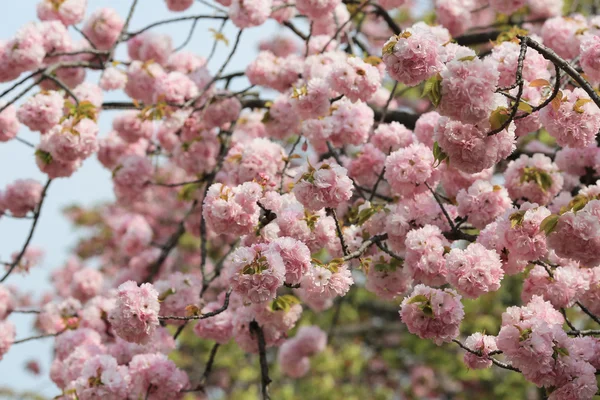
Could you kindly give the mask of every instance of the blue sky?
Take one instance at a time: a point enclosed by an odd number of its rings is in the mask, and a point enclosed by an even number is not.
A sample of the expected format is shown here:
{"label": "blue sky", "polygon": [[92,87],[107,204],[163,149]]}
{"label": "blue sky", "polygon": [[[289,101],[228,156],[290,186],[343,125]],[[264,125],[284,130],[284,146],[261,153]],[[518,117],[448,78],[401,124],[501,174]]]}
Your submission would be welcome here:
{"label": "blue sky", "polygon": [[[49,273],[64,263],[76,241],[77,233],[61,214],[61,209],[69,204],[92,205],[113,198],[110,172],[105,170],[93,156],[84,162],[83,167],[70,178],[55,180],[50,188],[32,244],[45,250],[44,262],[27,276],[11,275],[6,283],[32,291],[37,298],[49,289]],[[19,391],[32,390],[51,398],[59,393],[57,389],[47,376],[52,356],[52,338],[14,346],[0,362],[0,388],[9,387]],[[16,141],[0,144],[0,189],[17,179],[34,178],[43,183],[47,179],[36,167],[32,149]],[[268,21],[264,26],[245,30],[239,48],[225,72],[241,71],[257,53],[258,41],[279,32],[290,35],[273,21]],[[212,13],[210,9],[199,3],[184,13],[169,13],[163,0],[140,0],[137,10],[131,23],[131,29],[135,30],[152,22],[176,16]],[[0,25],[0,40],[9,39],[19,27],[29,21],[36,20],[35,7],[37,0],[21,0],[4,7]],[[30,227],[31,221],[0,218],[0,260],[8,260],[12,253],[20,249]],[[185,49],[207,57],[212,45],[212,38],[209,28],[218,28],[219,21],[199,20],[194,37]],[[120,15],[125,16],[132,0],[88,0],[88,15],[99,7],[114,7]],[[177,46],[184,41],[189,29],[190,21],[158,27],[155,31],[169,33]],[[17,338],[23,338],[36,334],[31,329],[33,317],[25,315],[13,315],[8,318],[17,325]],[[209,66],[212,72],[216,72],[227,56],[230,48],[220,44],[216,54]],[[25,363],[32,358],[40,361],[43,369],[42,378],[34,377],[24,370]],[[109,132],[115,111],[105,111],[100,118],[100,135],[105,136]],[[36,143],[39,139],[39,134],[30,132],[23,127],[18,136]],[[229,22],[224,33],[233,43],[237,29]],[[107,93],[104,100],[124,100],[123,94]],[[232,89],[241,89],[248,85],[243,78],[233,82]],[[121,46],[116,58],[126,59],[125,47]],[[88,81],[97,82],[98,74],[88,73]],[[0,91],[6,88],[7,84],[0,84]],[[71,30],[75,39],[79,34]]]}

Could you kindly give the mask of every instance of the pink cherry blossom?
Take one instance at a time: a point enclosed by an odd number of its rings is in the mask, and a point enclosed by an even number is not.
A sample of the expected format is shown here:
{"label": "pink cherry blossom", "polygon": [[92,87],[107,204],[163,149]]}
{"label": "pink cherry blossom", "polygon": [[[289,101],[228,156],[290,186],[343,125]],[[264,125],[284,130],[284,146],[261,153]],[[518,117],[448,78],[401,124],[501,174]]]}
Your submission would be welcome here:
{"label": "pink cherry blossom", "polygon": [[459,326],[464,316],[463,306],[461,302],[461,296],[451,289],[435,289],[419,284],[414,289],[412,293],[404,299],[401,305],[400,315],[402,320],[407,326],[409,332],[415,334],[424,339],[432,339],[435,344],[440,345],[445,342],[450,342],[459,335]]}
{"label": "pink cherry blossom", "polygon": [[158,315],[160,307],[158,299],[159,294],[152,284],[145,283],[138,287],[136,283],[132,281],[128,281],[119,286],[117,296],[117,300],[115,306],[108,316],[110,322],[117,335],[126,341],[143,344],[148,342],[158,325]]}

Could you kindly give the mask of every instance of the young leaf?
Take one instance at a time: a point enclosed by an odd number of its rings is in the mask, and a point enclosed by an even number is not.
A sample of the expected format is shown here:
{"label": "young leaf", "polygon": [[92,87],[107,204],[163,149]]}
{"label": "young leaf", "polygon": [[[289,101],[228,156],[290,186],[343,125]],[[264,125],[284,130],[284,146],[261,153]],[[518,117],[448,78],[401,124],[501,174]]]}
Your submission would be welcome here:
{"label": "young leaf", "polygon": [[551,214],[551,215],[547,217],[542,221],[540,225],[540,229],[545,232],[546,235],[548,235],[554,231],[556,227],[559,217],[559,215],[553,214]]}

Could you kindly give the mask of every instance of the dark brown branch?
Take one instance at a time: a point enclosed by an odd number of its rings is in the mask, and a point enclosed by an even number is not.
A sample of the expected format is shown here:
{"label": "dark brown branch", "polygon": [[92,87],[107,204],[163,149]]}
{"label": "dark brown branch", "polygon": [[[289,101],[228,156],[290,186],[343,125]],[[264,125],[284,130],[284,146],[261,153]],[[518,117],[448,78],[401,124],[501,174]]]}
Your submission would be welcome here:
{"label": "dark brown branch", "polygon": [[[495,365],[501,368],[517,372],[521,372],[520,370],[508,364],[502,362],[492,357],[488,357],[493,363]],[[466,346],[456,339],[451,340],[457,344],[463,349],[468,352],[481,357],[481,353],[471,349]],[[496,354],[500,353],[494,352],[492,353]],[[490,355],[492,354],[491,352]]]}
{"label": "dark brown branch", "polygon": [[363,241],[363,242],[356,251],[353,252],[346,255],[341,259],[344,261],[348,261],[359,257],[372,245],[378,243],[382,241],[387,240],[388,236],[386,233],[380,235],[376,235],[367,240]]}
{"label": "dark brown branch", "polygon": [[289,153],[285,160],[284,166],[281,173],[280,184],[279,189],[279,193],[282,193],[285,175],[285,173],[290,163],[291,157],[293,154],[297,146],[302,138],[302,135],[298,135],[298,137],[292,146]]}
{"label": "dark brown branch", "polygon": [[514,119],[518,111],[522,95],[523,95],[524,83],[522,76],[522,72],[525,58],[527,50],[527,45],[525,41],[521,40],[520,47],[520,52],[518,58],[516,74],[516,78],[515,82],[518,87],[518,91],[513,105],[509,117],[501,125],[501,126],[488,132],[488,136],[494,135],[502,131],[507,128]]}
{"label": "dark brown branch", "polygon": [[193,16],[189,16],[169,19],[164,20],[153,23],[146,26],[137,31],[127,34],[127,40],[128,40],[140,34],[157,26],[176,22],[192,20],[209,19],[215,19],[226,20],[230,17],[226,16],[206,15],[197,15]]}
{"label": "dark brown branch", "polygon": [[559,67],[575,81],[579,84],[582,89],[585,90],[595,104],[600,108],[600,98],[588,81],[572,66],[565,60],[559,56],[552,50],[527,36],[517,36],[521,41],[525,41],[527,45],[540,53],[546,59],[550,61]]}
{"label": "dark brown branch", "polygon": [[334,220],[336,228],[336,232],[340,242],[344,256],[348,256],[349,252],[343,236],[343,233],[341,228],[340,223],[337,217],[335,209],[331,208],[326,208],[327,215],[331,216]]}
{"label": "dark brown branch", "polygon": [[272,382],[269,376],[268,364],[266,357],[266,346],[265,341],[264,334],[261,328],[256,321],[252,321],[249,326],[251,335],[256,335],[258,345],[261,374],[261,384],[262,400],[269,400],[270,398],[268,391],[268,385]]}
{"label": "dark brown branch", "polygon": [[49,179],[44,187],[42,192],[40,201],[34,213],[33,220],[28,236],[21,250],[17,256],[10,265],[7,271],[0,281],[0,283],[4,282],[13,271],[19,264],[23,257],[32,239],[37,225],[41,214],[41,210],[49,187],[53,179]]}
{"label": "dark brown branch", "polygon": [[219,314],[227,310],[231,293],[231,291],[228,291],[225,296],[224,302],[221,308],[207,313],[206,314],[187,316],[159,316],[158,319],[161,320],[180,320],[184,321],[195,320],[201,320],[210,318]]}
{"label": "dark brown branch", "polygon": [[600,318],[591,312],[588,308],[584,306],[581,302],[577,301],[576,304],[580,307],[582,311],[586,314],[593,320],[597,323],[600,324]]}

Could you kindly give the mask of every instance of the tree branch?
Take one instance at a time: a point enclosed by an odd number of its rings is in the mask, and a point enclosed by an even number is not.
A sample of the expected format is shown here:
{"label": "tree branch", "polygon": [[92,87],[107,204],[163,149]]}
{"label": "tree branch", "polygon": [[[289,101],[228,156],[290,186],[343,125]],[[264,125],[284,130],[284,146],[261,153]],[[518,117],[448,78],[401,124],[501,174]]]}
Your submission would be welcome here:
{"label": "tree branch", "polygon": [[23,257],[32,239],[38,222],[40,217],[42,206],[46,197],[46,195],[52,179],[49,179],[44,187],[42,192],[40,201],[34,213],[33,220],[28,236],[21,250],[17,256],[14,260],[10,265],[7,272],[5,274],[0,280],[0,283],[4,282],[13,271],[19,264]]}

